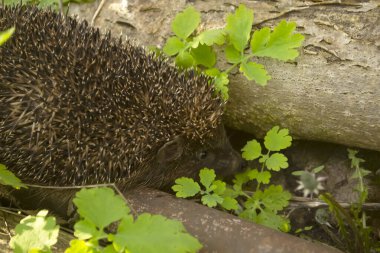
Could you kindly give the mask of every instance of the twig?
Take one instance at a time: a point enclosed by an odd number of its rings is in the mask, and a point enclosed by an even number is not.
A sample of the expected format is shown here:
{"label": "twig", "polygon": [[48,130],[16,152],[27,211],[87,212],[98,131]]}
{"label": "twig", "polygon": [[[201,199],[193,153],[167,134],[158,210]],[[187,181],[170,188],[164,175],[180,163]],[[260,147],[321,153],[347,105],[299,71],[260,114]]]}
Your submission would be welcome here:
{"label": "twig", "polygon": [[93,16],[91,22],[91,26],[93,26],[96,18],[100,12],[103,6],[106,1],[107,0],[102,0]]}
{"label": "twig", "polygon": [[[318,200],[314,200],[309,198],[299,197],[292,197],[290,205],[292,207],[306,207],[315,208],[322,207],[326,207],[328,206],[325,202]],[[362,205],[363,210],[371,210],[373,211],[380,210],[380,203],[369,203],[367,202]],[[344,202],[337,202],[344,208],[350,208],[352,205],[352,203]]]}

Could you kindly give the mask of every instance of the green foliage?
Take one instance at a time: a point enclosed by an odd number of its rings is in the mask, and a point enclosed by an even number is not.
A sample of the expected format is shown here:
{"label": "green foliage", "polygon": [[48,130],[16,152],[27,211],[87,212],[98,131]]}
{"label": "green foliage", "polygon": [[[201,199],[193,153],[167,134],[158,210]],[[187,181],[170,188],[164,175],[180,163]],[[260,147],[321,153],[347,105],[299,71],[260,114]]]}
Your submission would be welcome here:
{"label": "green foliage", "polygon": [[205,168],[199,172],[200,181],[204,189],[203,191],[199,184],[192,179],[183,177],[176,180],[175,182],[176,184],[171,188],[176,192],[176,196],[183,198],[192,197],[198,194],[202,195],[201,200],[202,203],[210,207],[214,207],[218,205],[218,204],[229,210],[237,209],[237,204],[236,200],[227,196],[222,196],[226,189],[226,183],[219,180],[215,180],[216,176],[214,170]]}
{"label": "green foliage", "polygon": [[[153,215],[146,213],[139,215],[136,219],[130,214],[130,210],[121,197],[114,194],[113,190],[106,188],[94,188],[90,189],[83,189],[77,193],[73,201],[77,207],[80,218],[74,226],[74,235],[78,238],[70,241],[70,246],[64,253],[81,253],[85,252],[92,253],[115,253],[128,252],[132,253],[136,252],[140,253],[163,252],[167,253],[196,252],[202,247],[198,240],[187,233],[183,225],[178,221],[168,219],[160,215]],[[11,248],[17,253],[38,252],[51,252],[50,247],[56,243],[59,229],[55,222],[54,218],[46,216],[47,211],[42,211],[35,216],[29,216],[22,220],[20,224],[16,226],[16,234],[12,239],[10,243]],[[116,233],[106,233],[108,226],[115,222],[120,222]],[[108,245],[104,247],[99,244],[99,240],[107,241]]]}
{"label": "green foliage", "polygon": [[288,23],[283,19],[278,26],[274,28],[272,33],[269,28],[266,27],[256,31],[254,33],[250,44],[251,48],[251,52],[256,56],[264,56],[273,58],[284,61],[289,60],[295,59],[299,54],[295,48],[301,47],[304,37],[300,34],[294,34],[296,26],[295,22]]}
{"label": "green foliage", "polygon": [[[380,252],[380,242],[374,238],[371,227],[366,226],[366,225],[358,215],[358,208],[352,208],[348,211],[340,205],[330,194],[321,194],[320,197],[322,200],[328,204],[330,212],[332,213],[335,220],[338,226],[339,230],[339,237],[331,236],[331,237],[340,248],[346,252],[351,253],[367,253]],[[329,230],[326,231],[330,234],[335,234]],[[329,229],[326,226],[325,229]]]}
{"label": "green foliage", "polygon": [[312,230],[313,228],[313,226],[306,226],[303,228],[298,228],[297,231],[296,229],[294,233],[297,234],[299,234],[303,232]]}
{"label": "green foliage", "polygon": [[[175,36],[169,38],[163,47],[163,51],[166,55],[175,57],[175,64],[181,68],[188,68],[192,67],[207,74],[214,79],[214,86],[224,99],[228,100],[228,85],[229,81],[228,74],[237,67],[242,74],[249,80],[253,80],[260,85],[264,86],[271,77],[262,65],[251,60],[256,57],[269,57],[283,61],[294,60],[299,54],[297,50],[302,44],[304,37],[300,34],[295,33],[296,24],[292,22],[281,21],[272,31],[267,27],[255,31],[251,37],[251,32],[253,24],[253,11],[241,4],[234,13],[229,14],[226,19],[226,25],[224,29],[207,30],[195,35],[201,19],[200,13],[191,6],[187,8],[176,16],[172,23],[172,29]],[[217,55],[214,50],[215,45],[221,47],[224,52],[225,60],[231,65],[227,70],[222,70],[215,67],[217,60]],[[249,52],[245,53],[247,46],[251,46]]]}
{"label": "green foliage", "polygon": [[332,237],[340,247],[347,252],[354,253],[363,253],[380,252],[380,241],[375,240],[372,229],[371,227],[367,226],[367,216],[363,209],[363,205],[367,199],[368,193],[368,188],[364,182],[364,177],[370,174],[371,172],[361,167],[361,165],[364,161],[363,159],[356,156],[359,151],[348,149],[348,157],[351,161],[351,167],[354,171],[351,178],[358,181],[358,185],[356,186],[356,190],[359,196],[357,202],[352,204],[351,208],[348,210],[344,209],[330,194],[323,194],[319,197],[328,204],[330,212],[332,213],[337,225],[339,229],[339,238]]}
{"label": "green foliage", "polygon": [[39,252],[51,252],[50,247],[56,243],[58,238],[59,226],[57,225],[54,217],[47,217],[47,210],[42,210],[35,216],[28,216],[21,220],[19,224],[15,227],[15,235],[10,241],[10,246],[14,251],[16,253],[26,253],[32,250]]}
{"label": "green foliage", "polygon": [[279,126],[275,126],[269,131],[268,132],[264,139],[264,144],[268,150],[275,151],[279,151],[283,149],[285,149],[291,146],[292,139],[289,135],[289,133],[288,129],[279,129]]}
{"label": "green foliage", "polygon": [[[285,128],[280,130],[277,125],[267,133],[264,144],[267,151],[265,154],[262,153],[263,149],[260,143],[256,140],[249,141],[242,151],[243,158],[250,161],[258,159],[261,164],[261,169],[249,169],[242,173],[236,175],[232,187],[220,180],[215,180],[216,176],[214,170],[205,168],[201,170],[199,175],[201,184],[205,190],[201,189],[199,184],[188,178],[181,178],[176,180],[176,184],[171,188],[176,192],[176,196],[184,198],[192,197],[198,194],[201,196],[201,202],[205,205],[212,207],[219,206],[227,210],[233,210],[239,217],[244,218],[263,225],[284,231],[290,231],[289,220],[278,214],[281,211],[288,205],[291,195],[280,186],[270,185],[267,188],[261,187],[270,183],[271,176],[271,171],[277,171],[288,167],[287,158],[282,154],[277,152],[270,154],[274,151],[279,151],[290,146],[292,139]],[[250,194],[243,191],[243,185],[253,182],[252,181],[256,182],[256,191]]]}
{"label": "green foliage", "polygon": [[200,18],[200,13],[190,6],[182,12],[178,14],[175,18],[172,23],[172,29],[175,35],[182,39],[187,39],[195,30],[198,26],[200,22],[201,16]]}
{"label": "green foliage", "polygon": [[109,240],[113,242],[115,249],[119,252],[127,249],[131,252],[165,252],[169,253],[186,252],[196,252],[201,248],[201,244],[193,237],[186,233],[184,233],[185,229],[181,223],[174,220],[170,220],[163,216],[145,213],[138,216],[138,218],[134,221],[131,215],[122,219],[116,235],[109,235]]}
{"label": "green foliage", "polygon": [[7,185],[9,185],[17,189],[19,189],[22,187],[27,188],[26,185],[23,184],[20,179],[15,176],[11,171],[7,170],[5,165],[1,164],[0,165],[0,184]]}
{"label": "green foliage", "polygon": [[367,197],[368,193],[368,189],[364,183],[364,177],[370,174],[372,172],[370,171],[365,169],[360,166],[361,163],[366,161],[362,159],[357,157],[356,155],[358,151],[350,149],[348,149],[348,157],[351,161],[351,168],[355,170],[354,171],[351,177],[352,179],[356,179],[358,181],[358,185],[356,186],[356,190],[359,194],[360,198],[359,200],[359,204],[360,204],[364,203]]}
{"label": "green foliage", "polygon": [[6,42],[12,35],[14,33],[15,29],[13,26],[12,28],[10,28],[4,31],[0,32],[0,46]]}
{"label": "green foliage", "polygon": [[253,11],[247,8],[241,4],[236,11],[236,12],[228,15],[226,21],[226,25],[225,30],[228,36],[228,40],[231,45],[239,52],[243,52],[247,44],[250,37],[251,32],[253,23]]}
{"label": "green foliage", "polygon": [[171,188],[176,192],[176,196],[181,198],[192,197],[199,193],[201,189],[200,188],[199,184],[192,179],[191,178],[181,177],[175,181],[176,185],[175,185]]}

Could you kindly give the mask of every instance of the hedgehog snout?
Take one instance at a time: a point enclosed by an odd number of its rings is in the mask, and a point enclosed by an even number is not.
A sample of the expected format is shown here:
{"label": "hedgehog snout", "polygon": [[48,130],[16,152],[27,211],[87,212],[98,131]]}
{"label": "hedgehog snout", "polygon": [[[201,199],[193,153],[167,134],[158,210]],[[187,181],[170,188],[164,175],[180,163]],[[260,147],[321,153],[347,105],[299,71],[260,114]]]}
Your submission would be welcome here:
{"label": "hedgehog snout", "polygon": [[243,165],[243,161],[240,154],[238,152],[231,148],[231,149],[221,154],[216,166],[217,174],[218,175],[224,177],[232,176],[233,175],[237,173],[241,172]]}

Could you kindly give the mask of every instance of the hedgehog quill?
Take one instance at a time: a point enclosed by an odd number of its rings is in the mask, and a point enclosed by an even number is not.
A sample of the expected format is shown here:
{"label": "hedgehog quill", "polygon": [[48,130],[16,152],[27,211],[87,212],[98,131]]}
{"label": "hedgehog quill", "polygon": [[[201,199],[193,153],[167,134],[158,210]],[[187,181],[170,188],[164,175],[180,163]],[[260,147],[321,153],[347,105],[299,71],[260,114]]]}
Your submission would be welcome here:
{"label": "hedgehog quill", "polygon": [[226,137],[222,123],[223,101],[216,96],[208,78],[190,71],[180,72],[164,59],[148,53],[143,48],[134,46],[130,42],[112,39],[109,33],[103,36],[95,29],[72,18],[63,19],[60,15],[51,11],[28,7],[0,7],[0,31],[15,25],[16,29],[14,36],[1,47],[0,78],[0,161],[26,183],[57,186],[69,186],[102,183],[115,183],[127,187],[143,185],[159,188],[167,185],[180,176],[196,176],[201,168],[210,167],[223,174],[235,173],[240,164],[240,157],[232,148]]}

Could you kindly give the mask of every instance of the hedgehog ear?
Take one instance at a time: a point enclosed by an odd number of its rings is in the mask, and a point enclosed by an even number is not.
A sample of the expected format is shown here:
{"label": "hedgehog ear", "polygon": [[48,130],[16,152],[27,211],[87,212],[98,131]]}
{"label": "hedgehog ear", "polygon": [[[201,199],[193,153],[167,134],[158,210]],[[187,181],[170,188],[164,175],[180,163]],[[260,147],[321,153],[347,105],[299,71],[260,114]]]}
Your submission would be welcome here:
{"label": "hedgehog ear", "polygon": [[183,144],[184,142],[182,137],[178,136],[176,136],[173,140],[166,143],[158,150],[157,155],[157,159],[158,163],[164,165],[168,163],[172,162],[178,159],[182,156],[183,152]]}

